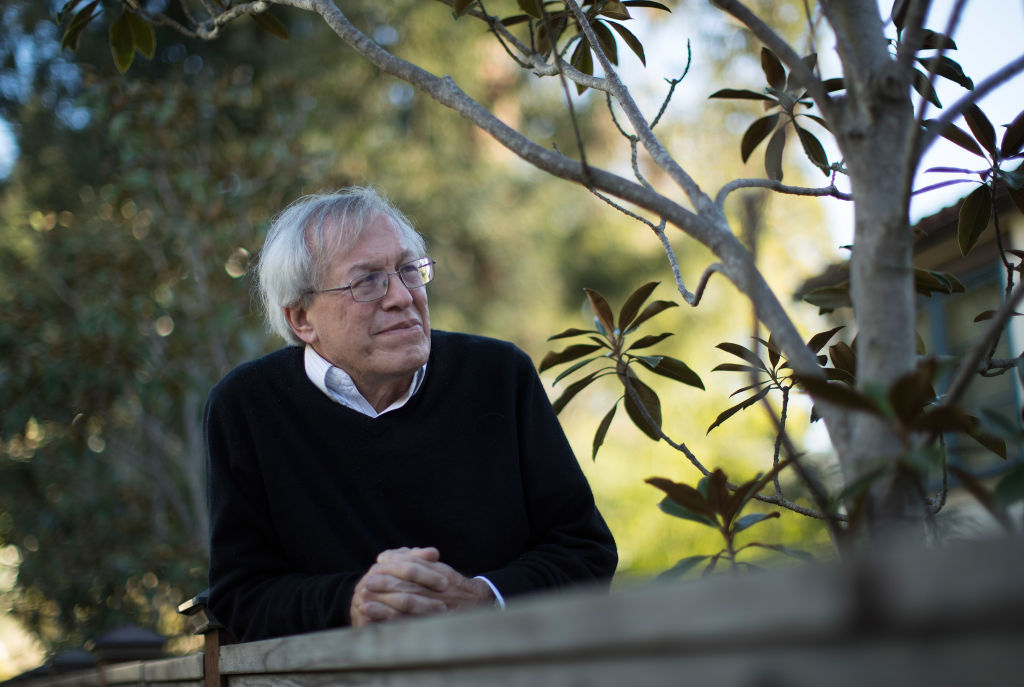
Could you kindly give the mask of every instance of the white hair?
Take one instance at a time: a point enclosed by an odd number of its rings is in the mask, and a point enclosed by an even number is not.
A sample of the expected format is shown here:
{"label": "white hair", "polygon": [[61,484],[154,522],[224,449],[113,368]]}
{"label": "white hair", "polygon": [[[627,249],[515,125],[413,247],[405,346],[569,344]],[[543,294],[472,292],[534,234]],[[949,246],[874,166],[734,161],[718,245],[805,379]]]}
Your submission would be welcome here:
{"label": "white hair", "polygon": [[292,332],[283,308],[308,307],[314,290],[323,286],[322,281],[336,251],[352,245],[375,217],[382,215],[390,219],[398,230],[404,243],[420,257],[426,256],[425,242],[406,216],[373,187],[348,187],[332,193],[311,194],[298,199],[274,218],[256,266],[258,288],[263,310],[268,326],[290,344],[301,345],[302,341]]}

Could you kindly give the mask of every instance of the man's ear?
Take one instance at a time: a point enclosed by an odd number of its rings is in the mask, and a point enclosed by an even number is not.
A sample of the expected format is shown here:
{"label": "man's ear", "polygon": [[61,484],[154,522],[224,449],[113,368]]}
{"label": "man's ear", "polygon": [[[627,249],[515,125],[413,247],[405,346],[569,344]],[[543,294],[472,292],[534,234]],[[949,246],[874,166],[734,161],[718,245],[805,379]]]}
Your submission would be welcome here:
{"label": "man's ear", "polygon": [[318,339],[314,326],[309,318],[307,309],[300,305],[293,307],[283,307],[284,313],[289,325],[294,333],[299,339],[308,344],[314,344]]}

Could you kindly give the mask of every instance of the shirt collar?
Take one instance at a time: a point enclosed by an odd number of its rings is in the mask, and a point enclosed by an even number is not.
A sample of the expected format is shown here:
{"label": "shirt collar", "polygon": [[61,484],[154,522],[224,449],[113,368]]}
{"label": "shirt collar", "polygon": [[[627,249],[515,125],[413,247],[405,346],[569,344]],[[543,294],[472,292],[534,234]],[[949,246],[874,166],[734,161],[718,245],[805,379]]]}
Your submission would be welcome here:
{"label": "shirt collar", "polygon": [[[379,413],[373,407],[361,394],[349,374],[342,369],[334,366],[307,344],[304,353],[304,365],[307,376],[314,385],[335,402],[368,416],[374,418],[404,406],[419,389],[425,377],[426,363],[415,372],[408,390],[397,400]],[[330,384],[327,382],[330,375]]]}

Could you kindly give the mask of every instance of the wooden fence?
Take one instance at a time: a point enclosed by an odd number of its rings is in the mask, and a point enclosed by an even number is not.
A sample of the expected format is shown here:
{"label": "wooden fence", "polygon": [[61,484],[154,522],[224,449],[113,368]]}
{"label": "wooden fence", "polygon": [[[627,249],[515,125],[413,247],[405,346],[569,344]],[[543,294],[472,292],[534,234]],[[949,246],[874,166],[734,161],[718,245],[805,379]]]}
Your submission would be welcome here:
{"label": "wooden fence", "polygon": [[552,685],[638,687],[673,685],[779,687],[875,686],[927,687],[1024,684],[1024,539],[963,543],[945,550],[890,555],[835,565],[815,565],[771,572],[651,585],[604,594],[586,590],[541,595],[513,604],[504,612],[488,610],[224,646],[205,670],[202,654],[14,682],[32,687],[127,685],[178,687],[218,684],[230,687],[356,685],[416,687],[479,685],[518,686]]}

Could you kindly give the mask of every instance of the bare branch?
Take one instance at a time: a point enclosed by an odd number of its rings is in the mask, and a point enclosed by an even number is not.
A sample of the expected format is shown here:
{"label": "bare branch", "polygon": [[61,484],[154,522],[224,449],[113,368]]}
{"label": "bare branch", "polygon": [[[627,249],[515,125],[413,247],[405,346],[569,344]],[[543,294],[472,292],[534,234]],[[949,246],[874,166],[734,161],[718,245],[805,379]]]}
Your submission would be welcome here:
{"label": "bare branch", "polygon": [[715,198],[716,205],[721,209],[727,196],[734,191],[745,188],[763,188],[784,194],[801,196],[832,197],[846,201],[854,201],[853,195],[839,190],[834,184],[827,187],[817,188],[802,187],[786,185],[778,181],[767,179],[750,178],[746,179],[736,179],[724,185]]}

